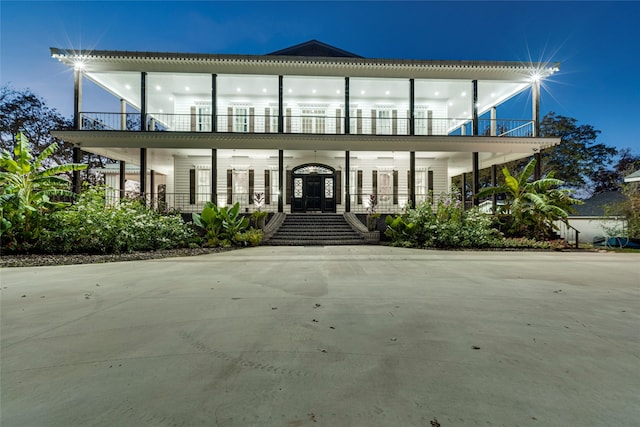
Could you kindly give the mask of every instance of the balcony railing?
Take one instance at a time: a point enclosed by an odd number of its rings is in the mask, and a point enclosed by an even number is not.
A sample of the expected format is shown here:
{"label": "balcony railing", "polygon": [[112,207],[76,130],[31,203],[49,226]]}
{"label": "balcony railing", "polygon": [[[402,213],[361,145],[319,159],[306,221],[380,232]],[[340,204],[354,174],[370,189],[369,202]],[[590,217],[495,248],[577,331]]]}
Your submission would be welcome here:
{"label": "balcony railing", "polygon": [[[201,132],[213,132],[212,115],[149,113],[145,122],[144,130],[150,131]],[[328,135],[345,134],[345,116],[294,116],[283,116],[283,134],[321,134]],[[216,120],[216,133],[279,133],[278,117],[263,115],[217,115]],[[103,131],[116,130],[137,131],[141,130],[139,113],[130,113],[82,112],[81,117],[82,130],[96,130]],[[349,122],[350,134],[359,135],[410,135],[410,120],[406,118],[390,118],[350,117]],[[414,134],[418,136],[433,135],[472,135],[472,121],[467,118],[415,118],[414,123]],[[502,119],[478,119],[478,136],[533,137],[533,120]]]}

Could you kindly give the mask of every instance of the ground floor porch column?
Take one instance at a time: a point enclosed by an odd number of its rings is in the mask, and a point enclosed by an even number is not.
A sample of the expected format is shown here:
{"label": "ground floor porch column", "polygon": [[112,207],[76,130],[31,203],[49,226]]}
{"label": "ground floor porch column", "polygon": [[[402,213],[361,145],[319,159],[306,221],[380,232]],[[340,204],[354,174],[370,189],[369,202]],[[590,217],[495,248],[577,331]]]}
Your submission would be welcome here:
{"label": "ground floor porch column", "polygon": [[479,177],[479,152],[473,152],[472,155],[472,205],[476,207],[479,203],[477,196],[480,188]]}
{"label": "ground floor porch column", "polygon": [[[495,164],[491,166],[491,186],[496,188],[497,184],[497,164],[496,166]],[[497,212],[497,194],[493,193],[491,197],[492,205],[492,212],[495,213]]]}
{"label": "ground floor porch column", "polygon": [[409,200],[411,209],[416,207],[416,187],[415,183],[416,179],[415,155],[415,151],[410,151],[409,178]]}
{"label": "ground floor porch column", "polygon": [[466,209],[467,207],[466,186],[467,188],[467,176],[465,172],[464,171],[461,175],[461,190],[460,188],[463,209]]}
{"label": "ground floor porch column", "polygon": [[211,191],[211,201],[217,205],[218,204],[217,195],[217,149],[211,149],[211,168],[210,177],[211,181],[210,185]]}
{"label": "ground floor porch column", "polygon": [[350,212],[351,208],[350,191],[350,151],[345,151],[345,212]]}
{"label": "ground floor porch column", "polygon": [[[72,178],[72,182],[73,192],[77,194],[81,193],[81,176],[80,171],[76,170],[77,171],[73,171]],[[73,147],[73,163],[79,164],[82,160],[82,153],[79,147]]]}
{"label": "ground floor porch column", "polygon": [[140,180],[140,197],[142,200],[142,202],[146,204],[146,183],[147,155],[147,148],[140,148],[140,168],[139,172]]}
{"label": "ground floor porch column", "polygon": [[119,190],[120,200],[123,200],[126,196],[126,189],[125,191],[126,183],[126,162],[124,161],[120,161],[119,164],[120,169],[119,174]]}
{"label": "ground floor porch column", "polygon": [[534,154],[534,158],[536,162],[534,170],[534,180],[538,180],[542,178],[542,157],[540,151],[536,151]]}
{"label": "ground floor porch column", "polygon": [[152,209],[156,207],[155,198],[156,194],[155,189],[155,172],[152,168],[150,171],[150,206]]}
{"label": "ground floor porch column", "polygon": [[278,190],[279,194],[278,199],[278,212],[284,212],[283,201],[285,196],[283,191],[284,171],[284,154],[282,148],[278,152]]}

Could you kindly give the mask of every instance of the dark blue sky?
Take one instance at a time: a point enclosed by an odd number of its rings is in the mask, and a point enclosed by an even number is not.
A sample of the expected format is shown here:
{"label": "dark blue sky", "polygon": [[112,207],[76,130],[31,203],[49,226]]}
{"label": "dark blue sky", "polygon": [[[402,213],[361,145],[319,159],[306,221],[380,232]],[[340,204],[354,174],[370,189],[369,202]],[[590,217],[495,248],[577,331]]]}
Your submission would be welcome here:
{"label": "dark blue sky", "polygon": [[590,124],[602,131],[599,141],[620,148],[628,147],[640,155],[640,140],[637,129],[640,122],[640,2],[303,2],[233,2],[121,1],[47,2],[2,0],[0,4],[1,22],[1,82],[17,89],[30,88],[68,117],[72,112],[72,73],[49,56],[48,47],[125,50],[263,54],[311,39],[316,39],[366,57],[420,59],[539,61],[561,61],[561,71],[543,85],[542,114],[551,111],[578,119],[580,124]]}

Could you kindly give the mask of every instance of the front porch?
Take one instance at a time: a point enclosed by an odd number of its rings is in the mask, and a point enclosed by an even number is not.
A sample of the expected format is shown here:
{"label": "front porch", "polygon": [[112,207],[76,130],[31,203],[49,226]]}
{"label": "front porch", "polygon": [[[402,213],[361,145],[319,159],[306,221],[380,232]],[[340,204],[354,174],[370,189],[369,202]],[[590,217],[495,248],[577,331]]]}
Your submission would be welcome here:
{"label": "front porch", "polygon": [[[493,167],[528,155],[524,153],[503,152],[391,151],[281,150],[201,149],[138,149],[121,147],[97,152],[120,160],[120,164],[104,170],[107,185],[112,189],[107,194],[112,202],[127,195],[129,181],[138,182],[139,194],[147,200],[148,205],[161,210],[176,209],[186,213],[201,211],[207,201],[213,201],[220,206],[229,206],[239,202],[242,212],[250,213],[256,210],[289,213],[297,212],[368,213],[373,199],[375,212],[385,214],[398,213],[425,201],[436,201],[439,195],[450,191],[453,182],[464,176],[464,184],[472,183],[474,166],[478,169]],[[260,206],[255,205],[255,194],[260,194],[264,201]],[[466,200],[469,206],[475,202],[468,194]],[[147,167],[139,168],[142,160]]]}

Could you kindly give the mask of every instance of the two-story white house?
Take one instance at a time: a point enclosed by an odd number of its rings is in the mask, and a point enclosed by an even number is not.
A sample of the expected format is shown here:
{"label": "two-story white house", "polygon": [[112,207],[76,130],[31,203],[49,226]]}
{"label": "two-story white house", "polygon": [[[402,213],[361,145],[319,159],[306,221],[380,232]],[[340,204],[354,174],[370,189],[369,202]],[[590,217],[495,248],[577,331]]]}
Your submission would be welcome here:
{"label": "two-story white house", "polygon": [[[453,177],[460,176],[477,192],[479,169],[498,166],[509,161],[536,155],[541,149],[559,143],[559,139],[541,138],[538,133],[540,117],[540,81],[558,70],[557,64],[481,61],[449,61],[364,58],[315,40],[265,55],[199,54],[119,51],[79,51],[51,48],[52,56],[74,70],[74,131],[55,131],[55,136],[75,144],[76,149],[103,155],[120,162],[119,167],[104,171],[115,198],[125,194],[126,181],[137,181],[141,193],[153,203],[186,211],[198,211],[208,199],[225,206],[239,201],[245,211],[252,211],[254,193],[264,193],[266,211],[278,212],[364,212],[371,194],[376,197],[378,212],[396,212],[449,189]],[[88,81],[113,96],[112,106],[106,111],[91,110],[82,92]],[[525,118],[499,117],[500,107],[522,93],[529,93]]]}

